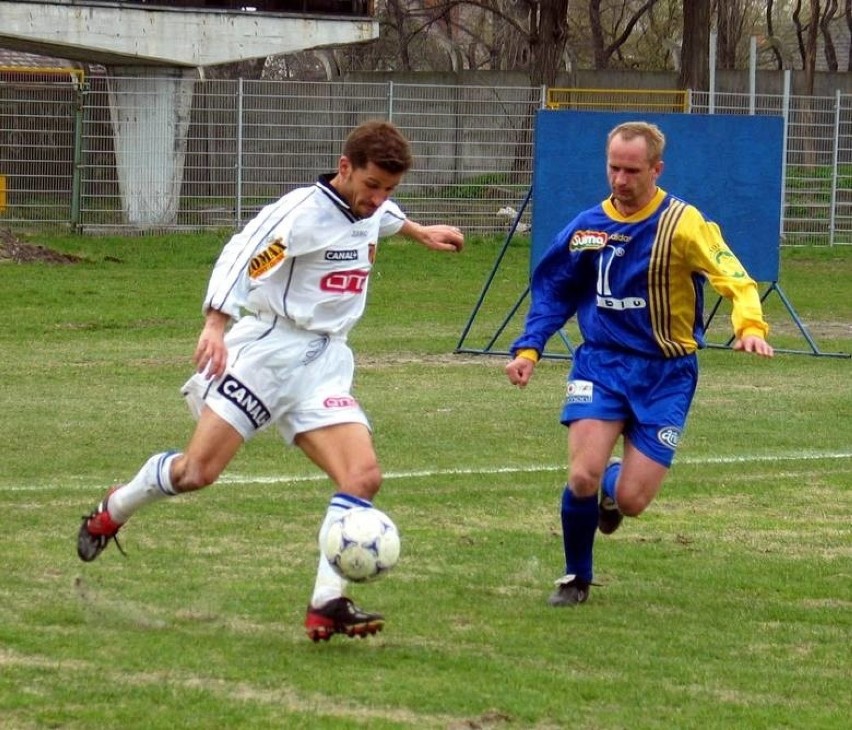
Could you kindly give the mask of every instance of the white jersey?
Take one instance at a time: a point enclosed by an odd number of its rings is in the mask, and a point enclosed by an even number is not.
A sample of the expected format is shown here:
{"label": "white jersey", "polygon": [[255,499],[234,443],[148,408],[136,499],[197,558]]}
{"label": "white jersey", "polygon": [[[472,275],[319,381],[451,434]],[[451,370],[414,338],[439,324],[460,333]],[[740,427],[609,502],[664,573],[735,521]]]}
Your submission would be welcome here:
{"label": "white jersey", "polygon": [[373,264],[378,238],[398,233],[406,217],[395,203],[387,201],[369,218],[359,219],[329,183],[333,175],[325,175],[312,186],[294,190],[265,208],[225,245],[213,269],[203,308],[219,310],[238,320],[244,311],[285,318],[300,328],[314,332],[345,337],[362,315],[365,307],[369,276]]}

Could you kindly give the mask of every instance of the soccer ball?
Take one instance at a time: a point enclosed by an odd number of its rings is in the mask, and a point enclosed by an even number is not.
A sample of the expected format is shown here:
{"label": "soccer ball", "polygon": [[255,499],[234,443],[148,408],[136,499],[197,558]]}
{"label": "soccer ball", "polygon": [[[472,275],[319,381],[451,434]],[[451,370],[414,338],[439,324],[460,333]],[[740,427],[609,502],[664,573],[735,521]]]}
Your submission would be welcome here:
{"label": "soccer ball", "polygon": [[350,509],[330,525],[322,545],[323,553],[336,572],[344,579],[355,582],[365,582],[377,579],[395,566],[398,561],[400,552],[400,539],[398,531],[392,520],[383,512],[374,508],[358,507]]}

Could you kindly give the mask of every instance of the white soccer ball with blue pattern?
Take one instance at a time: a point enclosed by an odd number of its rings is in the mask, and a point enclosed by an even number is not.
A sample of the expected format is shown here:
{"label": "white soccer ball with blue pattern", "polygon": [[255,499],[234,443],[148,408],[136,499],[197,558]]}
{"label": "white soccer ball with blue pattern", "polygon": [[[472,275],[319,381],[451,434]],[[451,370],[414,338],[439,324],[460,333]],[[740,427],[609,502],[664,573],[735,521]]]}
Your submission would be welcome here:
{"label": "white soccer ball with blue pattern", "polygon": [[367,582],[377,579],[393,568],[398,562],[401,547],[399,533],[393,521],[383,512],[375,508],[357,507],[349,510],[331,524],[326,534],[321,547],[325,556],[336,572],[348,581],[357,582]]}

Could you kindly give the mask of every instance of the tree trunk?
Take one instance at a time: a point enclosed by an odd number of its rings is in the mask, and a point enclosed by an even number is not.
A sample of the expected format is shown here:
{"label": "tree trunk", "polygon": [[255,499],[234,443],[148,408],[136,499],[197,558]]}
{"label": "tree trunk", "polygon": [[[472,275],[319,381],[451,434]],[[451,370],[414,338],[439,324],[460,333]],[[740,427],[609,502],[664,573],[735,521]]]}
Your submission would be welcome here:
{"label": "tree trunk", "polygon": [[568,37],[567,15],[568,11],[568,0],[551,0],[550,2],[530,3],[529,8],[530,46],[531,57],[530,70],[530,81],[533,86],[551,86],[555,85]]}
{"label": "tree trunk", "polygon": [[828,0],[825,12],[824,12],[820,21],[820,32],[823,38],[824,48],[824,54],[828,71],[833,72],[838,72],[838,62],[837,55],[833,39],[831,33],[831,23],[835,16],[838,8],[837,0]]}
{"label": "tree trunk", "polygon": [[693,0],[684,4],[683,27],[683,41],[681,71],[679,77],[679,88],[703,91],[709,90],[709,48],[711,9],[711,0]]}
{"label": "tree trunk", "polygon": [[805,50],[805,61],[804,65],[806,93],[813,96],[816,65],[817,47],[817,42],[819,34],[819,22],[821,14],[821,7],[820,0],[810,0],[810,18],[806,29]]}

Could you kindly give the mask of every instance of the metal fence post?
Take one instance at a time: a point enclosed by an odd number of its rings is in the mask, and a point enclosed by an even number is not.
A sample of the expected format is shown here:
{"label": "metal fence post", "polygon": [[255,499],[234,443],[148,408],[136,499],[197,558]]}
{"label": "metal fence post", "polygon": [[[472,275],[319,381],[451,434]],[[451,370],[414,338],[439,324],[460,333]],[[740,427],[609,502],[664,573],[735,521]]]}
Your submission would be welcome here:
{"label": "metal fence post", "polygon": [[749,42],[749,115],[755,115],[756,105],[756,71],[757,49],[757,41],[756,36],[752,35]]}
{"label": "metal fence post", "polygon": [[782,197],[781,206],[781,216],[779,236],[782,243],[783,243],[785,232],[786,208],[786,191],[787,165],[789,136],[791,93],[791,74],[789,69],[784,71],[783,82],[783,97],[782,106],[783,128],[782,161],[781,184]]}
{"label": "metal fence post", "polygon": [[236,126],[237,140],[236,158],[235,162],[236,172],[236,183],[235,228],[239,230],[242,219],[242,162],[243,140],[243,111],[244,81],[241,76],[238,81],[237,98],[237,122]]}
{"label": "metal fence post", "polygon": [[85,103],[84,84],[77,81],[75,90],[74,113],[72,181],[70,223],[73,231],[79,232],[81,220],[81,197],[82,187],[81,183],[83,151],[83,119]]}
{"label": "metal fence post", "polygon": [[837,194],[839,175],[839,149],[841,128],[840,123],[841,101],[841,94],[840,89],[837,89],[835,99],[835,111],[832,167],[832,177],[829,218],[829,246],[833,246],[835,241],[835,231],[837,204]]}

